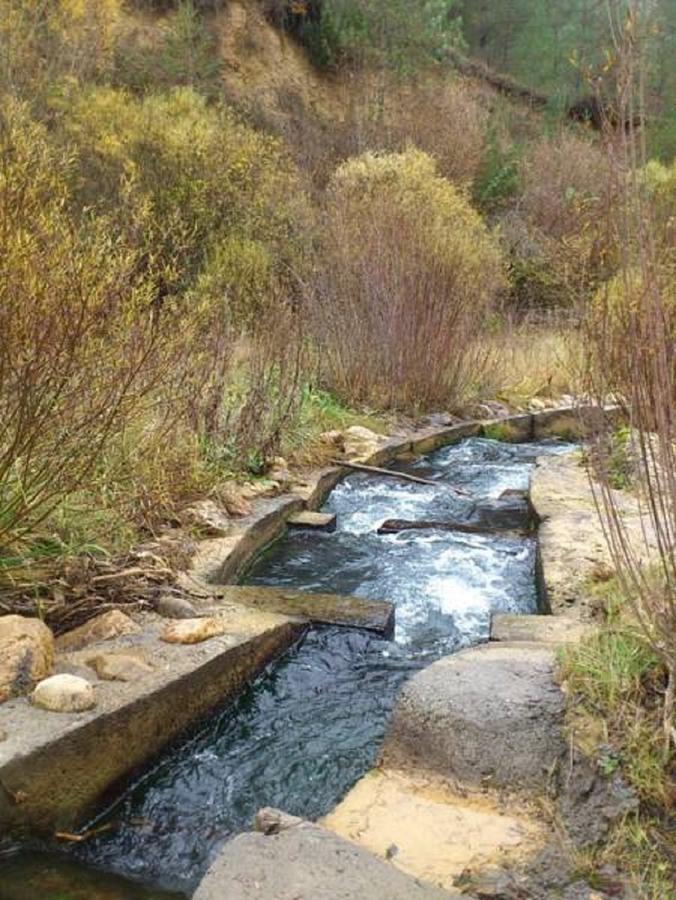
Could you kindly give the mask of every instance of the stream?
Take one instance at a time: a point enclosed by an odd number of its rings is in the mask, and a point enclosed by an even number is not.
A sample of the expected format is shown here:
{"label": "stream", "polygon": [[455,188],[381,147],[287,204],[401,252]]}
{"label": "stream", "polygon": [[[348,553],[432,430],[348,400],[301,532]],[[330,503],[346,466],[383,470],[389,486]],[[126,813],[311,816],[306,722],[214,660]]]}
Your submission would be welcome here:
{"label": "stream", "polygon": [[[43,847],[25,848],[0,860],[0,900],[166,900],[191,894],[221,843],[249,827],[258,808],[270,805],[312,820],[329,812],[361,776],[373,765],[398,689],[411,674],[441,656],[488,639],[491,612],[533,613],[539,609],[535,576],[536,540],[522,531],[531,517],[525,493],[536,456],[570,451],[572,445],[556,442],[509,444],[473,437],[399,468],[439,483],[426,486],[362,473],[349,475],[334,489],[323,510],[338,514],[336,532],[293,531],[257,559],[245,582],[389,600],[396,605],[395,639],[390,642],[366,633],[336,628],[309,629],[298,643],[242,692],[238,700],[216,711],[142,773],[115,803],[87,827],[111,824],[111,829],[63,854]],[[460,521],[497,529],[494,533],[472,534],[431,528],[378,535],[377,529],[387,519],[435,522]]]}

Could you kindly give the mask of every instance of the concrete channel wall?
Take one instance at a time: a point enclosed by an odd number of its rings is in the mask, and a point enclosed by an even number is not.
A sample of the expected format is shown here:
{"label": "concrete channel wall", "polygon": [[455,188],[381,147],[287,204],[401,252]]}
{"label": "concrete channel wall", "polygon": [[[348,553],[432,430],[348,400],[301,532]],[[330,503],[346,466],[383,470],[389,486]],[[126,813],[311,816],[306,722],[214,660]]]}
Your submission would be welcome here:
{"label": "concrete channel wall", "polygon": [[[257,502],[254,513],[234,526],[225,537],[201,542],[191,570],[183,574],[179,582],[194,602],[206,604],[202,615],[213,614],[213,604],[226,600],[230,626],[218,636],[192,647],[165,645],[157,638],[162,624],[154,619],[138,638],[121,638],[121,650],[151,648],[153,671],[144,679],[123,685],[106,681],[96,685],[97,708],[83,713],[52,713],[34,708],[24,697],[0,705],[0,800],[0,834],[21,829],[45,833],[74,828],[92,810],[201,717],[230,698],[295,641],[313,619],[304,615],[283,615],[286,610],[251,608],[224,587],[236,583],[262,549],[284,534],[288,517],[302,509],[318,510],[334,486],[351,470],[339,464],[315,474],[303,492]],[[569,407],[486,421],[476,421],[420,430],[392,439],[381,439],[351,456],[351,460],[379,467],[401,458],[428,453],[471,436],[482,435],[517,441],[554,436],[577,439],[584,435],[585,423],[601,415],[618,415],[617,411],[587,410],[584,415]]]}

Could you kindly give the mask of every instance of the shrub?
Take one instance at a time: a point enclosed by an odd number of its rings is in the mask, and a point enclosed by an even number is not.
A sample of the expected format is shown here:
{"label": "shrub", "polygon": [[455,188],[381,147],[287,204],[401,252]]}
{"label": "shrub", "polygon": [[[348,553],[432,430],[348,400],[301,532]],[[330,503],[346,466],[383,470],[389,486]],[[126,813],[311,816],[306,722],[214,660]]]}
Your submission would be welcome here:
{"label": "shrub", "polygon": [[672,247],[676,238],[676,215],[674,211],[676,207],[676,158],[669,165],[665,165],[656,160],[650,160],[641,172],[641,180],[647,191],[652,210],[656,237],[666,247]]}
{"label": "shrub", "polygon": [[[627,358],[632,354],[639,338],[645,342],[645,350],[649,351],[652,327],[649,319],[654,309],[648,298],[650,292],[655,291],[659,297],[660,333],[670,337],[672,342],[676,341],[676,273],[673,266],[663,261],[651,274],[651,283],[645,287],[640,268],[625,269],[599,287],[589,307],[586,324],[587,329],[603,347],[603,357],[598,361],[604,370],[604,376],[619,394],[629,398],[632,390],[632,379],[631,368],[627,366]],[[676,394],[672,399],[676,405]]]}
{"label": "shrub", "polygon": [[116,39],[122,16],[121,0],[54,0],[50,2],[27,2],[23,0],[0,0],[0,84],[27,101],[43,103],[61,79],[66,77],[84,79],[99,78],[111,72],[113,66]]}
{"label": "shrub", "polygon": [[516,296],[521,305],[546,307],[573,306],[588,299],[598,284],[613,274],[617,265],[617,249],[607,222],[618,202],[617,187],[611,178],[607,160],[600,147],[566,130],[554,138],[544,138],[534,143],[523,156],[520,165],[520,178],[523,189],[516,215],[511,214],[505,222],[503,236],[511,257]]}
{"label": "shrub", "polygon": [[274,280],[288,281],[288,272],[302,269],[308,208],[293,168],[275,140],[238,122],[228,108],[208,106],[205,99],[188,87],[139,99],[120,89],[95,88],[76,92],[64,101],[64,130],[78,148],[81,159],[76,185],[79,206],[94,206],[117,218],[119,228],[139,250],[165,297],[201,287],[229,306],[229,315],[245,320],[271,295]]}
{"label": "shrub", "polygon": [[88,216],[75,226],[65,214],[68,197],[67,181],[76,161],[70,152],[51,146],[45,130],[31,120],[25,107],[10,101],[0,108],[0,437],[0,545],[35,527],[64,495],[78,487],[90,472],[108,438],[142,407],[156,381],[161,360],[162,327],[153,309],[151,288],[138,279],[138,256],[112,236],[108,220]]}
{"label": "shrub", "polygon": [[553,138],[547,137],[538,141],[523,155],[522,168],[523,192],[520,205],[529,222],[548,238],[559,240],[578,235],[586,226],[607,209],[604,196],[608,190],[608,163],[602,150],[586,139],[564,130]]}
{"label": "shrub", "polygon": [[435,78],[431,76],[403,82],[393,78],[384,93],[382,114],[361,124],[361,138],[366,149],[402,152],[411,144],[434,158],[439,174],[458,184],[471,184],[478,173],[484,154],[487,133],[488,113],[474,85],[462,79]]}
{"label": "shrub", "polygon": [[464,390],[472,360],[471,343],[503,282],[500,252],[479,215],[472,208],[463,193],[439,175],[431,158],[418,150],[410,150],[401,154],[367,154],[344,163],[336,172],[331,185],[325,233],[325,264],[313,305],[313,326],[324,354],[327,383],[343,402],[367,401],[380,407],[418,408],[453,402]]}

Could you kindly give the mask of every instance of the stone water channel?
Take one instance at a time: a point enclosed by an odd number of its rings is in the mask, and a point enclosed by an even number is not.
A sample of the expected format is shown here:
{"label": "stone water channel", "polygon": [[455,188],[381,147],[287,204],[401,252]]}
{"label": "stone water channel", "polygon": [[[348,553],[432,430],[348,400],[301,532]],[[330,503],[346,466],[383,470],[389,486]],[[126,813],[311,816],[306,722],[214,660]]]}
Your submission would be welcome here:
{"label": "stone water channel", "polygon": [[[228,838],[249,828],[258,808],[270,805],[312,820],[327,814],[374,762],[397,691],[412,673],[459,648],[488,640],[491,612],[533,613],[538,610],[535,535],[524,532],[531,518],[526,493],[536,456],[569,451],[572,445],[560,442],[508,444],[481,438],[471,438],[399,467],[437,483],[427,486],[366,474],[351,474],[334,489],[324,509],[337,515],[336,532],[290,531],[256,561],[245,582],[390,600],[397,607],[394,641],[336,628],[312,629],[228,706],[216,711],[176,746],[170,748],[88,827],[110,826],[95,837],[59,855],[44,847],[27,848],[0,859],[0,900],[80,900],[86,898],[145,900],[190,896],[216,850]],[[384,520],[439,523],[457,521],[486,527],[486,533],[466,533],[436,528],[377,533]]]}

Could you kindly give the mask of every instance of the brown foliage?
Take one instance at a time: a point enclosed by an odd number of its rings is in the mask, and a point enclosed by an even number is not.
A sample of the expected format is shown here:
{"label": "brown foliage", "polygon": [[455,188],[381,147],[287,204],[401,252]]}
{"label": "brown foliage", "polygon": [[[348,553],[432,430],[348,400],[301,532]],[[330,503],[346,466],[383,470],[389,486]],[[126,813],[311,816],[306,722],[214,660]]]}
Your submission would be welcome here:
{"label": "brown foliage", "polygon": [[[676,300],[672,267],[664,241],[656,228],[653,201],[645,187],[640,137],[632,126],[608,130],[605,136],[613,184],[619,186],[623,201],[610,223],[621,251],[619,272],[613,283],[600,290],[587,321],[590,391],[602,401],[611,390],[625,399],[631,428],[631,448],[637,460],[639,473],[635,486],[644,514],[646,538],[638,547],[627,535],[620,505],[612,488],[609,434],[598,434],[592,459],[598,482],[598,500],[611,551],[627,603],[631,605],[645,639],[664,664],[668,677],[664,706],[665,738],[676,746],[676,731],[673,720],[676,685]],[[618,22],[615,62],[619,121],[632,123],[643,107],[641,46],[644,26],[637,3],[631,2],[626,21]]]}
{"label": "brown foliage", "polygon": [[411,150],[401,155],[359,157],[337,171],[333,184],[325,232],[325,262],[317,290],[312,295],[312,326],[321,346],[326,382],[344,402],[367,402],[382,408],[419,409],[450,404],[463,393],[477,363],[473,340],[502,282],[499,253],[479,218],[462,194],[436,174],[434,164],[427,155]]}
{"label": "brown foliage", "polygon": [[149,291],[138,282],[136,258],[108,235],[105,220],[89,220],[86,228],[73,225],[63,214],[65,195],[59,174],[71,164],[67,153],[51,151],[40,128],[29,123],[24,109],[10,102],[0,113],[0,542],[33,528],[65,493],[79,486],[90,472],[104,443],[146,400],[158,377],[160,325],[151,305]]}

